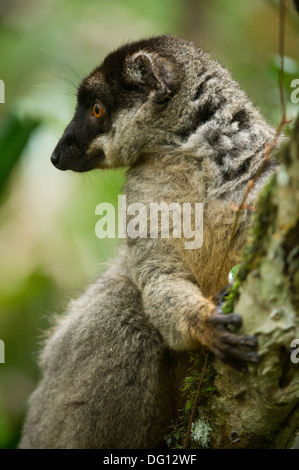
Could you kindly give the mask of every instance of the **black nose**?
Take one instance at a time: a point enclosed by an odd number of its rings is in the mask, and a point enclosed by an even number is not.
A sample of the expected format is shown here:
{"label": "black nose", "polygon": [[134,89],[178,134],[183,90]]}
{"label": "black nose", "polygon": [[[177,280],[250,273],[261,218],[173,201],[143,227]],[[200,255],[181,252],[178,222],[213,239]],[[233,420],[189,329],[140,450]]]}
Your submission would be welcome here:
{"label": "black nose", "polygon": [[59,168],[59,162],[60,156],[58,151],[54,150],[51,156],[51,161],[53,165],[57,168]]}

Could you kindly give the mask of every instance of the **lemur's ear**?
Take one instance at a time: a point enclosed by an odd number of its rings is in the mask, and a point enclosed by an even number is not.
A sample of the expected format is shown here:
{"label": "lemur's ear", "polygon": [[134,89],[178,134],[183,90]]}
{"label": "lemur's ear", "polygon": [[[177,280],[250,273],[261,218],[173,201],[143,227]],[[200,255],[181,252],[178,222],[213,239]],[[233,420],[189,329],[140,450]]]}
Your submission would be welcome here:
{"label": "lemur's ear", "polygon": [[179,74],[178,73],[177,66],[166,59],[162,58],[157,55],[146,52],[139,52],[126,59],[124,76],[127,82],[140,87],[154,92],[155,101],[159,103],[164,102],[172,96],[178,85]]}

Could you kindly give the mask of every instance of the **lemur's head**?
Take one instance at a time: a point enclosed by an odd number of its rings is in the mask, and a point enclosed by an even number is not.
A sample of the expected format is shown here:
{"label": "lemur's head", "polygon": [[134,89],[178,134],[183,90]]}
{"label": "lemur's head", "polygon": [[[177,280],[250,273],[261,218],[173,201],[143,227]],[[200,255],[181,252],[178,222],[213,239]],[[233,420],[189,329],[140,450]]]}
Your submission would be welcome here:
{"label": "lemur's head", "polygon": [[134,165],[141,155],[145,155],[154,149],[159,150],[174,143],[176,124],[184,112],[178,103],[173,107],[173,103],[184,81],[185,73],[183,62],[187,60],[185,56],[186,50],[192,46],[186,41],[168,36],[161,36],[125,45],[108,55],[102,64],[83,80],[78,89],[76,110],[73,118],[66,128],[51,157],[52,162],[58,169],[82,172],[98,168],[109,168]]}

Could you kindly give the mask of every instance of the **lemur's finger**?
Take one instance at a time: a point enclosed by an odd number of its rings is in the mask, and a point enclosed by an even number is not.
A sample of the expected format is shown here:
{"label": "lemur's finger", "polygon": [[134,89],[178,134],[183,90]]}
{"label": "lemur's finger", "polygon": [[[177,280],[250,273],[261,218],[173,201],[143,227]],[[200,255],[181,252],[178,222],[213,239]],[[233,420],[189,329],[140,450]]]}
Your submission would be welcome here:
{"label": "lemur's finger", "polygon": [[245,350],[235,347],[233,347],[220,341],[216,339],[214,343],[214,347],[218,350],[222,352],[227,358],[229,358],[248,363],[252,363],[256,364],[260,362],[260,357],[256,352]]}
{"label": "lemur's finger", "polygon": [[256,337],[251,335],[239,336],[235,334],[231,333],[223,328],[221,333],[219,335],[218,333],[218,338],[221,338],[221,341],[229,345],[239,346],[243,347],[242,346],[256,349],[258,345],[258,342]]}
{"label": "lemur's finger", "polygon": [[219,313],[214,315],[209,318],[209,322],[213,324],[214,325],[229,325],[233,326],[238,327],[242,325],[242,317],[238,314],[234,313],[230,314],[223,314]]}
{"label": "lemur's finger", "polygon": [[219,349],[215,346],[214,346],[212,350],[215,356],[219,358],[222,362],[227,364],[244,373],[248,373],[248,367],[247,363],[243,361],[239,361],[233,358],[227,356]]}

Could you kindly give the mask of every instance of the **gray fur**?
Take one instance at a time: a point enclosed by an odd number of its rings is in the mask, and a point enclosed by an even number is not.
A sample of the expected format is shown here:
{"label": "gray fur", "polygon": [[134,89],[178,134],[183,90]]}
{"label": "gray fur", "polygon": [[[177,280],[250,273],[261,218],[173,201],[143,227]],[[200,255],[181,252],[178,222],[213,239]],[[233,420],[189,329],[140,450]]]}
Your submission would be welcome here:
{"label": "gray fur", "polygon": [[[118,80],[144,88],[139,93],[123,92],[124,107],[114,112],[110,130],[93,138],[86,152],[86,158],[93,158],[102,150],[106,157],[97,166],[102,168],[128,166],[127,179],[124,189],[128,204],[139,202],[148,206],[152,202],[204,202],[204,245],[198,250],[184,250],[184,239],[139,238],[126,240],[110,269],[77,300],[72,302],[66,315],[58,320],[43,349],[40,361],[43,377],[30,399],[20,448],[149,448],[158,446],[182,402],[179,388],[188,366],[188,351],[208,349],[223,359],[217,330],[208,320],[217,312],[209,297],[226,284],[228,271],[238,262],[251,222],[250,211],[242,211],[238,234],[226,261],[220,282],[216,284],[216,275],[228,241],[234,217],[229,202],[240,203],[247,184],[261,164],[266,143],[271,142],[275,134],[227,71],[200,49],[181,39],[165,36],[126,46],[126,57],[119,77],[106,77],[110,57],[84,81],[82,87],[99,95],[110,86],[117,93]],[[252,204],[259,190],[273,171],[275,162],[267,165],[249,197],[248,204]]]}

